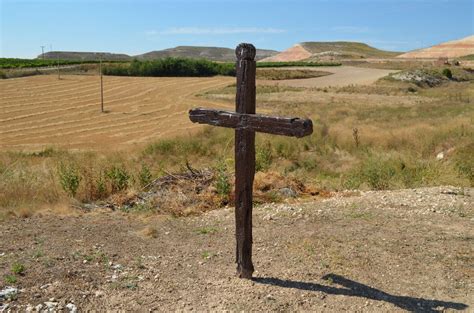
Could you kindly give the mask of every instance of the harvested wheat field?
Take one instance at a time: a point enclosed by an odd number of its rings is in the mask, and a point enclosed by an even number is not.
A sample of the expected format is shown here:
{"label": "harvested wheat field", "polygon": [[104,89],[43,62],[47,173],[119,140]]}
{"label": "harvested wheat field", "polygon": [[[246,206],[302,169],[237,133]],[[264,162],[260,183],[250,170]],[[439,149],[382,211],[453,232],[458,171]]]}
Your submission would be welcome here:
{"label": "harvested wheat field", "polygon": [[[208,100],[195,98],[194,95],[219,86],[224,86],[232,82],[232,78],[224,77],[202,78],[157,78],[104,76],[104,101],[105,113],[100,113],[100,81],[98,76],[62,76],[60,81],[55,75],[46,75],[0,81],[0,149],[33,150],[48,146],[55,146],[63,148],[81,148],[102,149],[132,146],[155,139],[187,133],[202,126],[192,124],[187,117],[187,111],[192,107],[210,105]],[[221,107],[221,103],[212,103],[212,107]]]}

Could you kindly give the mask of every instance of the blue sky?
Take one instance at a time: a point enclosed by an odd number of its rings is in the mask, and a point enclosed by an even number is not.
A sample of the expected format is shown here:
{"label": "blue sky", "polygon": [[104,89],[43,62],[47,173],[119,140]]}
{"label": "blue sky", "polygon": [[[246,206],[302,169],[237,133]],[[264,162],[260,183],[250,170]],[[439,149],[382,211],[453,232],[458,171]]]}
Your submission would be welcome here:
{"label": "blue sky", "polygon": [[283,50],[301,41],[333,41],[342,40],[361,41],[382,49],[407,51],[474,34],[474,0],[365,0],[360,1],[340,0],[296,0],[292,1],[272,0],[198,0],[194,1],[188,0],[116,0],[83,0],[0,0],[1,35],[0,40],[0,56],[31,58],[41,53],[41,45],[45,46],[45,53],[51,49],[65,51],[98,51],[124,53],[133,55],[180,45],[195,45],[233,47],[240,42],[250,42],[259,48]]}

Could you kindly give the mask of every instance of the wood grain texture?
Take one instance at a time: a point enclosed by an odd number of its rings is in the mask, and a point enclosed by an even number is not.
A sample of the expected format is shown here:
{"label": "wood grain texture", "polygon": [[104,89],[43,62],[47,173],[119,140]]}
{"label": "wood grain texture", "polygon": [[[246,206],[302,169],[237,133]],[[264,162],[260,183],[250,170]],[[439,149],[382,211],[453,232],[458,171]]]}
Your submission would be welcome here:
{"label": "wood grain texture", "polygon": [[197,108],[189,111],[190,120],[197,123],[223,127],[250,130],[256,132],[260,132],[279,135],[298,137],[303,137],[311,134],[313,130],[312,120],[308,119],[293,118],[281,117],[275,117],[257,114],[242,114],[230,111],[210,109],[201,108]]}
{"label": "wood grain texture", "polygon": [[[237,275],[242,278],[251,278],[254,271],[254,267],[252,261],[252,234],[253,184],[255,172],[255,132],[248,129],[239,129],[237,128],[235,132],[235,199],[236,239],[237,243],[236,250]],[[255,114],[256,110],[256,76],[255,47],[250,44],[240,44],[236,49],[237,62],[236,63],[236,78],[237,82],[236,101],[236,112],[242,114]]]}
{"label": "wood grain texture", "polygon": [[235,217],[236,253],[237,273],[238,277],[250,279],[254,271],[252,260],[252,232],[253,186],[255,171],[255,132],[261,132],[280,135],[299,137],[310,135],[313,130],[312,121],[308,119],[277,117],[256,114],[256,74],[255,47],[250,44],[240,44],[236,49],[237,60],[236,65],[236,112],[211,109],[197,108],[189,111],[189,117],[192,122],[231,128],[235,128]]}

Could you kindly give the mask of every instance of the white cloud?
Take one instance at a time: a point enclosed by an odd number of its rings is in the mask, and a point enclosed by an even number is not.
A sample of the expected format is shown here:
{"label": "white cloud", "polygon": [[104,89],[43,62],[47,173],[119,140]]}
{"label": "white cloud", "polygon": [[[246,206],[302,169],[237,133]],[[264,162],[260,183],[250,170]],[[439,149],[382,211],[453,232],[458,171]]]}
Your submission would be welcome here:
{"label": "white cloud", "polygon": [[162,30],[151,30],[146,32],[146,35],[150,36],[163,35],[215,35],[238,34],[277,34],[287,32],[283,29],[273,28],[246,27],[213,27],[209,28],[203,27],[175,27]]}

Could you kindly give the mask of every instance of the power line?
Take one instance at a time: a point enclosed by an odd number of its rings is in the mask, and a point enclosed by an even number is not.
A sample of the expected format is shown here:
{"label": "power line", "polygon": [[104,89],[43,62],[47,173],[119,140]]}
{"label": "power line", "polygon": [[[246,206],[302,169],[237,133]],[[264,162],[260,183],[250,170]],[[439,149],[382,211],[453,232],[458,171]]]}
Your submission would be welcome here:
{"label": "power line", "polygon": [[42,50],[42,58],[44,61],[44,50],[45,46],[43,45],[41,46],[40,46]]}

